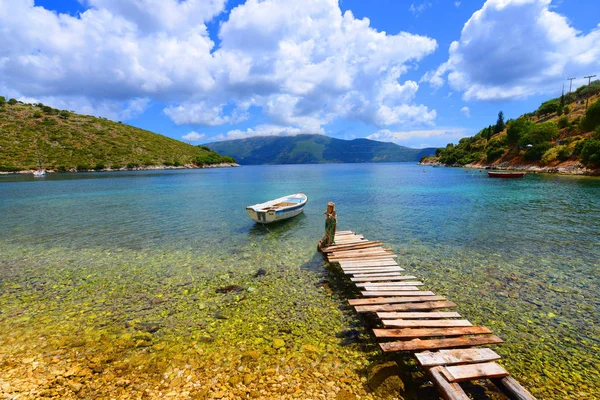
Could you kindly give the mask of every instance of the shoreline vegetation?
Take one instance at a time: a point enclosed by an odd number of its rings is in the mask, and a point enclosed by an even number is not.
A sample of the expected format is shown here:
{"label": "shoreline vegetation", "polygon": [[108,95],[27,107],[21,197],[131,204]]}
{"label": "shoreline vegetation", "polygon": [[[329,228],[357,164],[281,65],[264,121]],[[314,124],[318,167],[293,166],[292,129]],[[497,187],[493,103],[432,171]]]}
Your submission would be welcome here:
{"label": "shoreline vegetation", "polygon": [[496,124],[483,128],[475,136],[462,138],[457,145],[450,143],[444,148],[437,148],[435,156],[421,158],[420,165],[440,165],[471,168],[490,168],[504,170],[517,170],[529,172],[600,176],[600,79],[574,91],[542,103],[536,111],[524,114],[516,119],[510,119],[505,122],[503,112],[499,112]]}
{"label": "shoreline vegetation", "polygon": [[200,168],[210,166],[228,166],[236,164],[235,159],[220,154],[204,146],[195,146],[156,133],[104,118],[78,114],[72,111],[54,109],[41,103],[27,104],[0,96],[0,173],[28,173],[38,169],[38,162],[47,172],[103,171],[184,168]]}
{"label": "shoreline vegetation", "polygon": [[[52,170],[44,170],[48,173],[66,173],[89,172],[105,172],[128,171],[138,171],[161,170],[171,170],[194,169],[226,168],[231,167],[240,167],[240,165],[236,163],[219,163],[215,164],[208,164],[202,165],[188,164],[181,166],[161,166],[157,165],[153,166],[143,166],[128,168],[130,167],[124,167],[112,169],[112,168],[81,170],[76,169],[76,168],[64,171]],[[0,171],[0,175],[25,174],[32,174],[34,170],[28,170],[12,171]]]}

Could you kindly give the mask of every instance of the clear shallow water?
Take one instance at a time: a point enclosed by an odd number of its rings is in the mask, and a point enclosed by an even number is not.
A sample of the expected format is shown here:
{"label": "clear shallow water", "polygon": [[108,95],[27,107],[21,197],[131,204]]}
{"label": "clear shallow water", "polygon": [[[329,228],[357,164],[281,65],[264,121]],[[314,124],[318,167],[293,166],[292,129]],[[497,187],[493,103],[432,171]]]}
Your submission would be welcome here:
{"label": "clear shallow water", "polygon": [[[261,355],[253,368],[259,378],[277,358],[279,368],[307,368],[317,361],[336,382],[350,373],[337,365],[351,365],[355,374],[364,375],[377,351],[366,338],[350,345],[343,344],[339,334],[358,326],[355,316],[342,305],[343,288],[315,253],[316,241],[322,236],[326,201],[336,202],[339,229],[350,229],[386,243],[400,254],[399,262],[425,282],[427,288],[448,296],[472,322],[486,324],[507,341],[497,349],[505,357],[504,364],[540,398],[594,398],[600,396],[600,329],[599,261],[600,257],[600,179],[535,175],[516,180],[490,179],[478,170],[427,168],[406,164],[262,166],[229,169],[65,174],[51,175],[40,181],[27,176],[0,176],[0,341],[2,358],[48,354],[61,349],[75,349],[86,356],[112,354],[94,362],[111,365],[104,370],[114,374],[122,360],[114,354],[129,354],[151,375],[150,367],[175,354],[203,354],[200,362],[228,360],[222,375],[235,375],[245,351],[258,351]],[[310,198],[303,215],[284,223],[263,228],[254,224],[245,214],[244,206],[301,190]],[[244,292],[216,294],[215,289],[232,283],[244,287]],[[406,388],[405,398],[425,397],[423,388]],[[281,351],[272,341],[282,338],[289,359],[280,361]],[[81,380],[90,395],[104,392]],[[143,332],[147,324],[157,324],[157,332]],[[318,346],[317,359],[304,346]],[[253,276],[261,266],[268,273],[263,277]],[[101,349],[96,346],[101,337],[109,344]],[[171,373],[167,365],[158,372]]]}

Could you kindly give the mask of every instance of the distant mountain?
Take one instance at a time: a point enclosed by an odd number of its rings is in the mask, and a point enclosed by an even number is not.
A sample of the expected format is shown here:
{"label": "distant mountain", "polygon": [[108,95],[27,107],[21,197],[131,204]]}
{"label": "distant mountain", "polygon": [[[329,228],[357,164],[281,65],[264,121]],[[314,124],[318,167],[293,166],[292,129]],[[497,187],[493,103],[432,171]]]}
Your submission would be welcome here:
{"label": "distant mountain", "polygon": [[97,117],[81,115],[64,110],[58,110],[42,104],[24,104],[12,99],[7,102],[0,95],[0,172],[5,171],[31,170],[37,168],[36,141],[41,162],[45,169],[58,171],[115,169],[124,168],[153,167],[193,165],[198,166],[225,163],[235,163],[233,159],[216,154],[207,148],[190,145],[155,133],[124,124]]}
{"label": "distant mountain", "polygon": [[256,137],[211,143],[205,146],[223,155],[235,158],[238,163],[247,165],[266,164],[297,164],[320,163],[353,163],[376,162],[398,162],[417,161],[424,156],[430,156],[435,154],[435,148],[415,149],[404,147],[391,143],[375,141],[367,139],[343,140],[321,135],[314,135],[305,134],[294,136],[281,136]]}

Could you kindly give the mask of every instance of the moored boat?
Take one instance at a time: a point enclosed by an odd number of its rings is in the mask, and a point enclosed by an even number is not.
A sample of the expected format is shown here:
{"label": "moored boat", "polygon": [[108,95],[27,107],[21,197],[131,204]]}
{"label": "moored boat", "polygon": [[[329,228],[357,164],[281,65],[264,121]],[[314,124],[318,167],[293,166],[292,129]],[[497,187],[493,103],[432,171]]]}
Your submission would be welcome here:
{"label": "moored boat", "polygon": [[33,172],[33,176],[36,177],[45,177],[46,173],[46,171],[42,168],[41,161],[39,155],[37,144],[37,138],[34,142],[36,149],[36,154],[38,161],[38,168],[37,170]]}
{"label": "moored boat", "polygon": [[286,219],[291,218],[303,212],[304,207],[308,200],[307,196],[302,193],[298,193],[278,198],[267,202],[246,207],[246,210],[250,218],[259,223],[270,223]]}
{"label": "moored boat", "polygon": [[498,171],[488,171],[488,177],[495,178],[520,178],[522,177],[527,173],[523,172],[518,172]]}

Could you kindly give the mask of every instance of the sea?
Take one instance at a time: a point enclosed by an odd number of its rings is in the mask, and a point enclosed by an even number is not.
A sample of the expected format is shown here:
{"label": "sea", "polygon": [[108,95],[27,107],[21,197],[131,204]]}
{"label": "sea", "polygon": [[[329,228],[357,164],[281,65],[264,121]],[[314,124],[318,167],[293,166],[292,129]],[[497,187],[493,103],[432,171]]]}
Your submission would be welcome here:
{"label": "sea", "polygon": [[[382,355],[370,330],[378,321],[355,314],[345,300],[358,294],[334,265],[327,265],[315,246],[323,235],[327,202],[335,202],[338,229],[356,231],[371,240],[379,240],[399,255],[398,263],[431,290],[456,303],[460,314],[475,324],[487,326],[506,342],[493,346],[510,372],[539,399],[600,399],[600,178],[529,173],[523,179],[490,179],[485,170],[421,166],[410,163],[241,166],[237,168],[49,174],[44,178],[22,175],[0,175],[0,386],[3,394],[23,398],[55,397],[68,398],[267,398],[380,398],[417,399],[438,398],[428,379],[406,355]],[[244,207],[296,192],[305,192],[309,200],[303,213],[293,219],[263,226],[247,217]],[[492,387],[474,387],[474,398],[499,398]]]}

